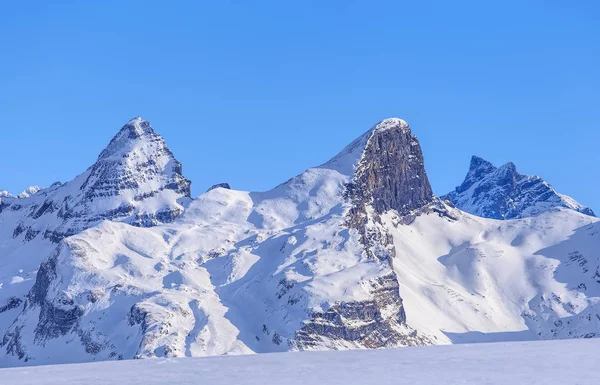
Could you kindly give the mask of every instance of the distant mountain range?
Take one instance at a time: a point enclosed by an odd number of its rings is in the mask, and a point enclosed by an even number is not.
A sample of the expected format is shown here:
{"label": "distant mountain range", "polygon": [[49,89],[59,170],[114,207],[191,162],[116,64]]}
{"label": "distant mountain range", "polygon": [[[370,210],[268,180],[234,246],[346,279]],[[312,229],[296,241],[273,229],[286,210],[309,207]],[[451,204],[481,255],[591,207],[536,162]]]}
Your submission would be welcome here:
{"label": "distant mountain range", "polygon": [[446,196],[460,209],[469,213],[487,218],[498,219],[511,219],[528,217],[536,215],[544,211],[561,207],[571,209],[592,216],[596,216],[591,209],[580,204],[570,197],[559,193],[549,184],[540,177],[523,175],[517,172],[516,167],[513,163],[508,163],[498,168],[480,157],[473,156],[468,173],[463,183]]}
{"label": "distant mountain range", "polygon": [[133,118],[116,135],[91,167],[68,183],[56,183],[46,189],[30,188],[17,197],[0,191],[0,367],[137,358],[197,356],[285,351],[392,347],[469,342],[594,337],[600,335],[600,222],[590,209],[557,192],[541,178],[521,175],[511,163],[498,168],[475,156],[464,183],[442,199],[434,196],[426,173],[420,144],[405,121],[393,117],[379,122],[325,164],[312,168],[266,192],[238,191],[221,182],[193,200],[181,166],[164,142],[145,119]]}

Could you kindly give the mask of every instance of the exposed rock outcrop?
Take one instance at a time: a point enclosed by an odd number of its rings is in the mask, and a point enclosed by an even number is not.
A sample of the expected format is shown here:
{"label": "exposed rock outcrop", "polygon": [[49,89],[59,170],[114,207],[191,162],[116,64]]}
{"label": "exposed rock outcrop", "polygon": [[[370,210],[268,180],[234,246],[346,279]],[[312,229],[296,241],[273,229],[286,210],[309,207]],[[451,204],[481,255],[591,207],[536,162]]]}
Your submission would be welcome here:
{"label": "exposed rock outcrop", "polygon": [[347,185],[346,198],[353,204],[349,214],[348,226],[357,229],[363,238],[363,243],[367,246],[373,246],[378,243],[385,245],[389,244],[386,234],[377,234],[369,224],[369,219],[375,223],[380,223],[379,216],[389,210],[394,210],[401,216],[407,215],[432,202],[434,197],[424,166],[423,155],[417,138],[412,135],[410,128],[406,122],[400,119],[386,119],[374,127],[364,149],[363,155],[357,165],[353,181]]}
{"label": "exposed rock outcrop", "polygon": [[227,183],[219,183],[212,186],[208,189],[207,188],[207,192],[213,190],[217,188],[231,189],[230,185]]}
{"label": "exposed rock outcrop", "polygon": [[426,337],[420,335],[414,330],[406,325],[406,316],[399,293],[398,281],[395,273],[391,270],[388,274],[368,283],[372,290],[373,299],[366,301],[341,302],[322,312],[314,312],[311,317],[297,333],[294,343],[298,349],[306,350],[317,349],[323,346],[338,347],[351,347],[374,348],[423,345],[428,345],[432,342]]}
{"label": "exposed rock outcrop", "polygon": [[413,136],[407,123],[400,119],[392,118],[380,122],[370,132],[361,157],[356,166],[353,180],[346,186],[345,197],[352,204],[345,225],[358,231],[367,257],[376,259],[387,268],[387,272],[376,280],[367,283],[371,288],[372,299],[367,301],[342,302],[330,307],[326,312],[314,312],[310,319],[297,334],[296,341],[300,349],[331,344],[354,344],[359,347],[374,348],[398,346],[421,345],[431,343],[426,337],[420,336],[406,324],[406,318],[397,278],[392,266],[395,253],[392,237],[382,225],[380,215],[392,210],[401,216],[413,215],[432,203],[435,199],[425,171],[422,152],[417,138]]}

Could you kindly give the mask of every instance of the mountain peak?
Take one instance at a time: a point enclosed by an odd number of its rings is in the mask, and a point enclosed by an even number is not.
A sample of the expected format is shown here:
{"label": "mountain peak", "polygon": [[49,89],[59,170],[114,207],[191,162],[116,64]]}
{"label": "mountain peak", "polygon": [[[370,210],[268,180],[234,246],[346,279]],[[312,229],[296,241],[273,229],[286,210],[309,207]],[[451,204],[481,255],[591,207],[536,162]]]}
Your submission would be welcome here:
{"label": "mountain peak", "polygon": [[141,137],[144,133],[153,134],[155,133],[149,122],[138,116],[131,119],[125,124],[121,130],[125,130],[131,138],[137,138]]}
{"label": "mountain peak", "polygon": [[388,118],[381,121],[373,127],[373,133],[381,132],[394,129],[397,129],[410,132],[410,128],[408,123],[402,119],[398,118]]}
{"label": "mountain peak", "polygon": [[477,156],[472,156],[469,170],[463,183],[447,196],[457,208],[475,215],[495,219],[512,219],[533,216],[553,208],[560,207],[571,209],[589,215],[594,215],[592,210],[578,203],[568,196],[556,192],[553,187],[541,178],[519,174],[514,163],[509,162],[497,168],[487,161]]}
{"label": "mountain peak", "polygon": [[[128,121],[112,139],[108,145],[100,154],[97,161],[84,172],[65,184],[55,183],[50,188],[40,191],[39,187],[30,187],[17,197],[27,202],[15,206],[15,210],[23,210],[25,217],[21,221],[22,227],[32,226],[32,233],[44,231],[44,237],[56,242],[67,236],[74,234],[95,225],[105,219],[126,222],[133,225],[147,227],[172,221],[180,215],[190,198],[190,182],[183,176],[181,164],[168,148],[163,138],[153,130],[149,122],[138,117]],[[14,202],[15,198],[3,197],[4,202]],[[36,221],[44,215],[44,221]]]}
{"label": "mountain peak", "polygon": [[498,170],[502,170],[505,172],[516,172],[516,165],[512,162],[508,162],[498,168]]}
{"label": "mountain peak", "polygon": [[190,182],[182,176],[182,165],[174,156],[167,146],[162,136],[156,133],[148,121],[144,120],[140,117],[135,117],[127,122],[113,138],[108,145],[100,154],[96,163],[88,170],[90,174],[81,189],[100,189],[91,195],[101,194],[98,196],[119,195],[121,190],[128,190],[135,191],[135,195],[152,196],[163,190],[171,190],[186,197],[190,197]]}
{"label": "mountain peak", "polygon": [[14,195],[5,190],[0,190],[0,197],[5,197],[14,198]]}
{"label": "mountain peak", "polygon": [[474,155],[471,158],[469,170],[461,186],[460,186],[455,189],[460,192],[464,191],[470,188],[474,183],[485,175],[492,173],[498,169],[494,165],[486,160],[478,156]]}
{"label": "mountain peak", "polygon": [[207,188],[207,192],[208,192],[215,189],[220,188],[221,188],[225,189],[230,190],[231,188],[229,184],[225,182],[226,183],[221,183],[215,184],[208,189]]}
{"label": "mountain peak", "polygon": [[493,164],[486,160],[478,156],[474,155],[473,155],[470,162],[470,166],[469,171],[476,170],[483,170],[487,172],[490,172],[496,169],[496,168]]}
{"label": "mountain peak", "polygon": [[413,135],[407,122],[398,118],[390,118],[380,122],[368,132],[368,138],[363,144],[361,156],[355,169],[354,177],[353,196],[354,200],[364,205],[371,201],[377,215],[392,209],[396,210],[400,215],[406,215],[432,201],[434,197],[424,166],[423,154],[417,138]]}
{"label": "mountain peak", "polygon": [[154,130],[148,121],[144,120],[140,117],[136,117],[129,120],[111,140],[108,145],[100,154],[98,158],[99,160],[113,156],[118,156],[130,151],[141,141],[145,139],[148,141],[164,141],[160,135],[156,134]]}
{"label": "mountain peak", "polygon": [[373,138],[386,134],[399,133],[407,136],[405,139],[411,138],[410,143],[418,143],[416,137],[412,136],[410,126],[405,120],[398,118],[387,118],[379,122],[373,126],[366,132],[346,146],[343,150],[334,157],[320,167],[333,169],[345,175],[352,176],[359,162],[363,157],[366,150]]}
{"label": "mountain peak", "polygon": [[23,198],[27,198],[31,196],[36,194],[38,192],[43,189],[42,187],[38,186],[30,186],[20,193],[17,197],[23,199]]}

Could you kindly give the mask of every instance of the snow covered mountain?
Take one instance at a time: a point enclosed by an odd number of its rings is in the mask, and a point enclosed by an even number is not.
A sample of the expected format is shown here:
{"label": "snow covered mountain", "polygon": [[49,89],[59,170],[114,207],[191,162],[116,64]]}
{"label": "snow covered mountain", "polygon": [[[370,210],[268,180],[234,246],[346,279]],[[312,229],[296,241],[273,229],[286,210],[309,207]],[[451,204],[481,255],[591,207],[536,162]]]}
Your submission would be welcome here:
{"label": "snow covered mountain", "polygon": [[135,226],[149,226],[172,221],[181,214],[190,200],[189,183],[181,174],[181,166],[168,149],[163,139],[153,131],[148,122],[136,118],[128,122],[112,140],[93,165],[72,181],[64,184],[56,183],[45,189],[33,187],[15,197],[7,193],[0,195],[0,329],[4,334],[26,301],[26,295],[32,287],[41,262],[46,259],[64,238],[96,225],[106,219],[128,223]]}
{"label": "snow covered mountain", "polygon": [[0,190],[0,206],[3,198],[6,205],[8,202],[18,198],[27,198],[35,194],[44,188],[37,186],[30,186],[16,196],[15,196],[4,190]]}
{"label": "snow covered mountain", "polygon": [[508,163],[498,168],[480,157],[472,156],[470,167],[463,183],[446,196],[460,209],[475,215],[495,219],[507,219],[522,218],[536,215],[544,211],[559,207],[568,208],[588,215],[595,216],[591,209],[580,204],[570,197],[559,193],[549,184],[538,176],[529,176],[518,173],[513,163]]}
{"label": "snow covered mountain", "polygon": [[[147,123],[139,119],[129,122],[101,154],[98,163],[72,182],[42,190],[27,199],[10,198],[0,215],[1,298],[6,302],[0,308],[0,366],[10,366],[129,358],[196,356],[304,350],[392,347],[515,339],[543,339],[596,336],[600,331],[600,221],[569,209],[548,210],[532,217],[511,221],[498,221],[470,215],[434,197],[424,167],[420,144],[405,121],[393,117],[377,124],[331,159],[266,192],[236,191],[221,183],[193,200],[189,199],[189,183],[181,174],[181,167]],[[61,206],[34,219],[26,216],[41,208],[11,209],[16,202],[75,194],[49,192],[63,188],[67,191],[88,191],[88,186],[95,186],[86,204],[69,204],[68,209],[80,208],[76,221],[56,215]],[[25,231],[10,231],[22,222],[39,233],[27,242]],[[45,238],[42,225],[63,236]]]}

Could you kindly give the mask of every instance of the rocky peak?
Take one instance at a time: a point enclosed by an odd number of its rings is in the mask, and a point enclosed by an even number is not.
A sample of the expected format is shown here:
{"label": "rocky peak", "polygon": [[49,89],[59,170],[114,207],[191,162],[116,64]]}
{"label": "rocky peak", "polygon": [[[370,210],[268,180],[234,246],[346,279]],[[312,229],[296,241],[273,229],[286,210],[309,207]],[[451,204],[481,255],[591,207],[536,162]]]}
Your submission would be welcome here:
{"label": "rocky peak", "polygon": [[423,156],[420,145],[417,139],[412,133],[409,126],[403,119],[391,118],[382,121],[373,128],[355,172],[356,182],[362,191],[362,195],[366,198],[372,199],[372,205],[377,213],[381,214],[389,210],[395,210],[401,215],[407,214],[433,201],[433,193],[424,166]]}
{"label": "rocky peak", "polygon": [[[435,199],[425,171],[422,152],[417,138],[413,136],[407,123],[399,118],[383,120],[355,142],[360,141],[364,143],[361,155],[356,165],[352,182],[347,185],[346,197],[352,204],[348,219],[348,226],[357,229],[361,235],[361,240],[369,255],[386,260],[394,250],[387,248],[389,242],[389,238],[383,229],[377,229],[377,223],[380,223],[380,215],[390,210],[394,210],[401,216],[408,215],[430,203]],[[367,207],[373,207],[373,214]]]}
{"label": "rocky peak", "polygon": [[468,173],[463,183],[445,197],[452,201],[456,207],[462,210],[479,216],[496,219],[511,219],[536,215],[541,212],[558,207],[568,208],[589,215],[594,215],[592,210],[581,205],[571,198],[559,193],[549,184],[540,177],[523,175],[518,172],[514,163],[509,162],[497,168],[488,161],[473,155]]}
{"label": "rocky peak", "polygon": [[469,173],[476,172],[486,172],[484,173],[490,172],[496,169],[496,168],[493,164],[486,160],[478,156],[474,155],[473,155],[471,159],[470,164]]}
{"label": "rocky peak", "polygon": [[493,172],[498,169],[486,160],[474,155],[471,159],[469,170],[466,176],[464,181],[461,186],[457,187],[457,189],[468,189],[469,187],[483,176]]}
{"label": "rocky peak", "polygon": [[127,152],[132,150],[134,146],[141,144],[141,142],[163,141],[161,135],[156,134],[148,121],[144,120],[140,117],[135,117],[127,122],[121,129],[112,139],[106,148],[99,155],[98,160],[104,159],[116,155],[122,155]]}
{"label": "rocky peak", "polygon": [[163,138],[153,130],[150,123],[140,118],[134,118],[125,124],[100,154],[96,162],[84,172],[71,181],[63,184],[55,183],[49,189],[30,188],[19,196],[18,202],[13,198],[10,203],[13,211],[23,211],[23,216],[15,230],[14,237],[18,237],[27,230],[31,234],[40,234],[54,242],[93,226],[103,220],[115,220],[145,227],[172,221],[180,215],[190,198],[190,183],[182,174],[182,166],[168,148]]}
{"label": "rocky peak", "polygon": [[89,175],[81,188],[87,190],[87,197],[94,197],[112,195],[118,195],[123,189],[135,190],[138,195],[146,195],[158,189],[169,189],[190,198],[190,182],[183,177],[181,163],[177,161],[161,136],[155,132],[148,121],[137,117],[132,119],[115,135],[108,145],[100,154],[96,163],[89,170]]}
{"label": "rocky peak", "polygon": [[135,117],[125,124],[100,154],[96,163],[70,184],[81,182],[78,195],[69,199],[71,201],[70,212],[77,216],[86,213],[97,211],[98,206],[107,211],[99,214],[106,219],[120,219],[139,226],[151,226],[158,223],[171,221],[183,211],[181,199],[190,199],[190,183],[182,174],[182,166],[169,149],[161,136],[156,133],[148,121]]}
{"label": "rocky peak", "polygon": [[207,192],[218,188],[231,189],[230,185],[227,183],[219,183],[212,186],[208,189],[207,188]]}

